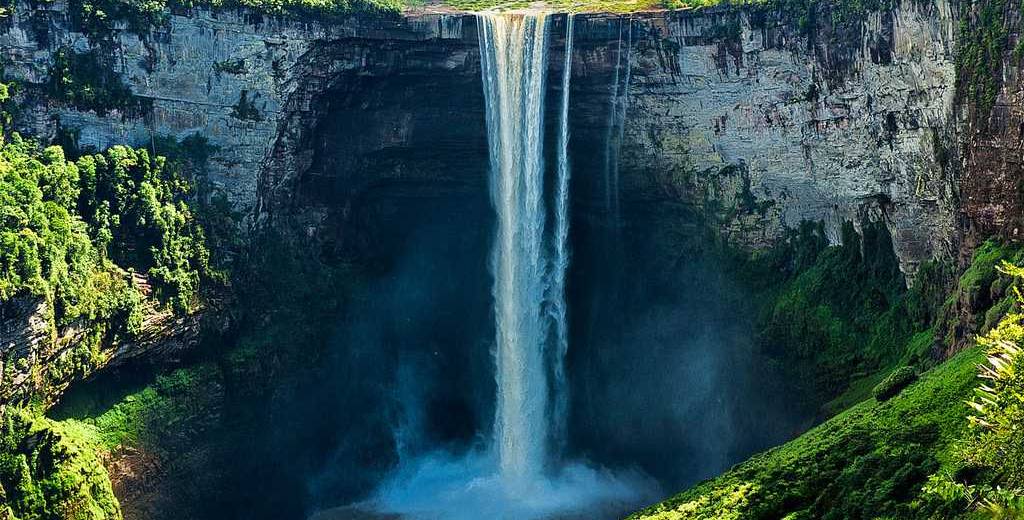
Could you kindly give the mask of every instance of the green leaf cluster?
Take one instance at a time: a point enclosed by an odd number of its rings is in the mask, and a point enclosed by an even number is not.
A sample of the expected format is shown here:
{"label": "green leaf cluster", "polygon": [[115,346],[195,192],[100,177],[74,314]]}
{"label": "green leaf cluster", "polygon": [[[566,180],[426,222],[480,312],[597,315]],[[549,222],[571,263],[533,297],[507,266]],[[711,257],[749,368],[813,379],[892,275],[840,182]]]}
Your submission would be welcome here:
{"label": "green leaf cluster", "polygon": [[[45,378],[37,380],[36,388],[45,393],[48,382],[63,383],[85,375],[105,361],[101,346],[131,338],[140,331],[148,306],[166,306],[180,315],[198,308],[200,282],[218,277],[218,272],[211,269],[204,231],[189,204],[190,183],[178,174],[176,166],[150,156],[147,150],[116,146],[103,153],[68,160],[59,146],[43,148],[15,134],[0,146],[0,301],[39,301],[44,302],[53,342],[64,341],[57,332],[75,323],[88,332],[56,359],[46,361]],[[23,359],[3,359],[5,370],[28,369]]]}
{"label": "green leaf cluster", "polygon": [[75,421],[55,422],[37,415],[33,411],[9,408],[0,411],[0,517],[13,520],[119,520],[122,516],[107,473],[97,454],[99,446],[94,428]]}

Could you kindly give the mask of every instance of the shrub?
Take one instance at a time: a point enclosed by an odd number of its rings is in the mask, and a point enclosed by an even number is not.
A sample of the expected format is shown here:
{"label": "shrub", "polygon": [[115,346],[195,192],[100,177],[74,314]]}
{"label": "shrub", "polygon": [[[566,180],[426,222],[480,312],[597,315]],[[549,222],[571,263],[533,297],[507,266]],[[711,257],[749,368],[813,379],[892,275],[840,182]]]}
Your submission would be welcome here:
{"label": "shrub", "polygon": [[150,101],[135,96],[130,89],[113,70],[102,52],[96,49],[83,53],[77,53],[65,46],[56,51],[47,86],[48,94],[55,99],[72,105],[81,110],[92,110],[102,116],[112,109],[135,114],[143,113],[148,110]]}
{"label": "shrub", "polygon": [[881,401],[885,401],[896,395],[903,389],[911,384],[918,378],[915,369],[909,366],[905,366],[895,370],[891,373],[881,382],[873,388],[872,393],[876,400]]}

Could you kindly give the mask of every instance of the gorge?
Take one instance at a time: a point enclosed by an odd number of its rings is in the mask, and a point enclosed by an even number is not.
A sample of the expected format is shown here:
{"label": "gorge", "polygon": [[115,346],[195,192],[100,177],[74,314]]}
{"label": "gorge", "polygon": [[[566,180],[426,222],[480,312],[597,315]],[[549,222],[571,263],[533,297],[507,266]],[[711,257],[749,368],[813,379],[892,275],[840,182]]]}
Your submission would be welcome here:
{"label": "gorge", "polygon": [[216,2],[12,1],[0,20],[4,145],[0,158],[3,245],[0,263],[0,518],[317,518],[618,518],[636,511],[636,518],[970,518],[992,503],[1013,505],[1016,476],[981,456],[963,458],[977,442],[968,418],[982,351],[1016,339],[1020,159],[1019,12],[1005,3],[904,0],[870,5],[846,1],[699,6],[422,4],[400,8],[333,1],[330,9],[294,2],[271,8],[259,2]]}

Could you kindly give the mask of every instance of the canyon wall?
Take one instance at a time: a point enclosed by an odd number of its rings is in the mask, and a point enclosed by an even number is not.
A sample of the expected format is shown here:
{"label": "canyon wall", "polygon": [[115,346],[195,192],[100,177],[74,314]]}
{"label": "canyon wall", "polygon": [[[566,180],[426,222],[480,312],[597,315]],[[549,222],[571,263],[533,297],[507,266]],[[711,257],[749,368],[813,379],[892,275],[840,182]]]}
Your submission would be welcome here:
{"label": "canyon wall", "polygon": [[[752,247],[763,247],[803,220],[824,221],[833,240],[838,240],[840,222],[885,219],[904,273],[911,276],[921,261],[948,254],[954,249],[957,188],[954,101],[953,18],[947,3],[902,2],[894,11],[871,14],[853,26],[819,24],[818,31],[802,37],[779,17],[742,15],[735,21],[714,16],[655,18],[649,22],[661,39],[643,37],[637,46],[624,148],[624,167],[633,171],[624,178],[670,190],[668,195],[701,202],[721,221],[725,235]],[[706,35],[729,33],[724,43]]]}
{"label": "canyon wall", "polygon": [[[825,8],[808,30],[791,14],[758,7],[617,15],[577,14],[570,103],[575,207],[583,214],[609,213],[612,198],[628,212],[663,203],[686,205],[732,243],[752,249],[770,245],[803,220],[824,221],[835,241],[843,221],[883,220],[891,232],[903,272],[911,278],[921,261],[955,254],[963,226],[993,211],[968,212],[960,203],[963,112],[957,108],[954,56],[955,16],[946,0],[928,3],[905,0],[893,9],[841,22]],[[21,3],[0,27],[5,78],[18,82],[16,128],[45,139],[72,137],[80,148],[99,150],[119,142],[160,149],[161,137],[204,136],[213,147],[203,175],[240,212],[242,233],[277,227],[329,257],[364,252],[383,239],[374,233],[404,198],[486,191],[487,150],[475,16],[421,10],[402,16],[362,16],[322,23],[262,16],[235,10],[168,13],[164,24],[144,30],[117,21],[101,36],[80,33],[65,1]],[[91,55],[128,89],[138,108],[96,111],[63,101],[53,91],[51,74],[60,55]],[[0,345],[0,358],[43,342],[34,331],[33,313],[19,306],[5,326],[26,333]],[[549,78],[560,77],[566,18],[562,14],[551,21]],[[1000,183],[983,180],[971,183],[980,198]],[[554,112],[559,83],[549,79],[548,106]]]}
{"label": "canyon wall", "polygon": [[[954,16],[945,0],[932,4],[904,1],[895,9],[843,24],[820,22],[804,33],[789,15],[756,9],[642,13],[633,16],[577,15],[572,105],[575,158],[582,184],[608,169],[607,149],[621,154],[620,195],[624,201],[676,200],[697,206],[737,244],[763,247],[803,220],[823,220],[836,230],[840,221],[884,218],[890,228],[904,272],[911,275],[920,261],[954,251],[957,223],[958,157],[953,54]],[[57,1],[33,8],[21,3],[0,39],[8,77],[27,85],[45,85],[56,52],[65,48],[80,53],[96,48],[110,54],[105,62],[148,107],[141,113],[98,113],[59,103],[44,93],[28,96],[18,125],[29,133],[52,138],[59,128],[75,131],[80,146],[100,149],[116,143],[150,144],[155,136],[203,134],[215,148],[208,169],[209,178],[247,218],[244,227],[286,215],[316,235],[339,207],[348,212],[361,193],[396,181],[480,184],[486,169],[475,18],[471,15],[419,13],[403,17],[363,17],[323,24],[254,16],[250,13],[196,11],[168,16],[166,23],[139,35],[121,23],[101,42],[74,31],[66,6]],[[557,74],[564,35],[564,17],[552,23],[551,75]],[[624,107],[623,129],[617,127],[615,102]]]}

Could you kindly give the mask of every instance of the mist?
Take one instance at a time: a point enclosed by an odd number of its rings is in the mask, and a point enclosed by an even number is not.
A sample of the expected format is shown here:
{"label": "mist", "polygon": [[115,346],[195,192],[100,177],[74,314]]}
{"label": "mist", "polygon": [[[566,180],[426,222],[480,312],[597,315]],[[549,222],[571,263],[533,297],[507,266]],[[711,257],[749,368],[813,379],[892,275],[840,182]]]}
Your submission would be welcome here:
{"label": "mist", "polygon": [[[540,14],[527,17],[479,15],[490,162],[486,183],[433,187],[394,184],[373,189],[359,200],[342,238],[362,265],[375,266],[334,338],[333,359],[346,396],[338,413],[362,412],[352,421],[378,425],[370,431],[351,427],[310,482],[311,511],[317,519],[370,517],[425,518],[613,518],[719,472],[756,451],[781,442],[806,427],[810,411],[795,408],[796,397],[772,363],[757,351],[755,296],[734,280],[694,210],[670,201],[633,200],[592,172],[587,159],[608,157],[619,176],[618,144],[566,138],[569,101],[562,95],[558,160],[552,161],[551,117],[545,117],[546,18]],[[564,238],[571,258],[565,278],[565,357],[553,355],[546,306],[551,303],[552,265],[566,265],[547,257],[553,234]],[[552,196],[555,174],[579,156],[572,186]],[[354,485],[353,468],[372,468],[373,478]],[[567,234],[554,232],[550,214],[570,223]]]}

